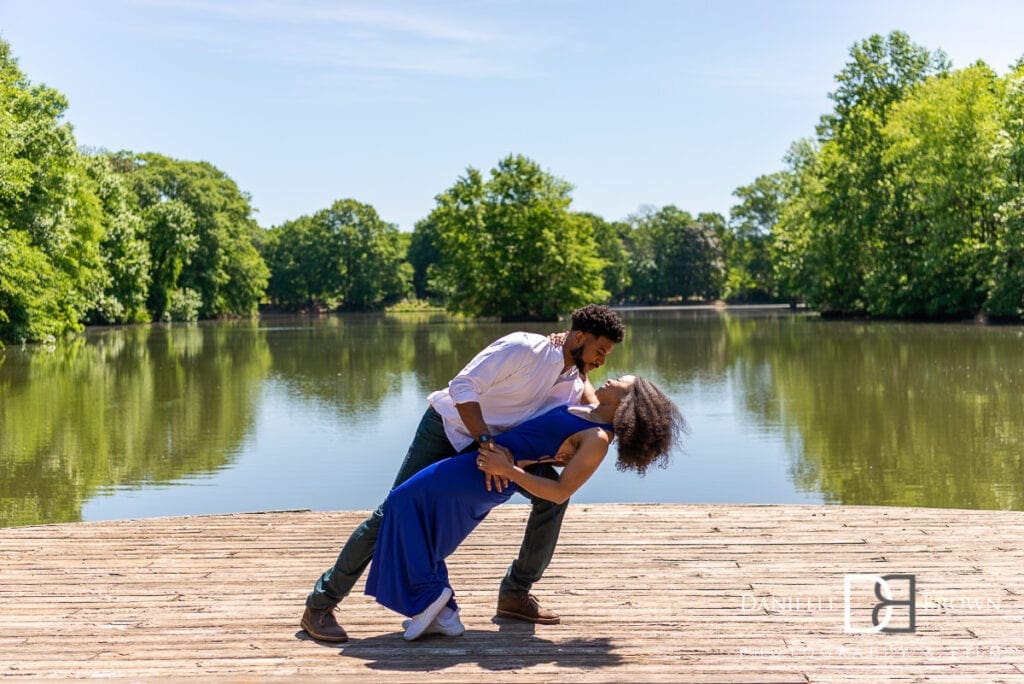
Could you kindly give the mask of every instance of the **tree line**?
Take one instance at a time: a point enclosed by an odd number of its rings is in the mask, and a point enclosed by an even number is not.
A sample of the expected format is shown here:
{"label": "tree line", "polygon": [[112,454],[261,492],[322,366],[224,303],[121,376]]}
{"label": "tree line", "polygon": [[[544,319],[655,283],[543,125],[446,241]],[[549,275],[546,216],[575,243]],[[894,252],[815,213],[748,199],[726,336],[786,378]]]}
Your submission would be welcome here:
{"label": "tree line", "polygon": [[902,317],[988,316],[1019,319],[1024,300],[1024,58],[1002,78],[982,62],[954,71],[943,53],[919,47],[900,31],[854,44],[814,137],[793,143],[783,169],[733,191],[737,201],[727,218],[717,213],[692,214],[675,206],[645,207],[620,222],[572,209],[572,185],[522,155],[508,155],[486,174],[471,167],[436,198],[435,208],[408,234],[382,219],[373,207],[350,198],[264,231],[255,221],[249,198],[229,176],[209,163],[177,160],[158,154],[79,149],[64,115],[68,101],[54,89],[27,80],[6,42],[0,45],[0,340],[44,340],[93,323],[122,323],[253,315],[261,303],[287,309],[373,310],[412,296],[443,304],[452,312],[509,319],[550,318],[589,301],[660,303],[695,299],[757,302],[802,300],[825,313]]}
{"label": "tree line", "polygon": [[61,119],[68,103],[62,94],[44,85],[32,85],[19,69],[8,44],[0,40],[0,340],[46,340],[91,323],[123,323],[253,314],[264,292],[269,272],[255,245],[259,231],[248,198],[226,174],[207,163],[174,160],[158,154],[112,153],[77,149],[71,126]]}
{"label": "tree line", "polygon": [[798,296],[825,313],[907,318],[955,318],[982,315],[997,319],[1019,319],[1024,305],[1024,57],[1001,78],[983,61],[955,71],[944,53],[916,46],[904,32],[894,32],[885,37],[874,35],[852,47],[850,61],[837,76],[833,110],[820,118],[815,137],[793,143],[782,171],[761,177],[736,192],[742,199],[739,226],[760,242],[770,268],[761,271],[777,292]]}

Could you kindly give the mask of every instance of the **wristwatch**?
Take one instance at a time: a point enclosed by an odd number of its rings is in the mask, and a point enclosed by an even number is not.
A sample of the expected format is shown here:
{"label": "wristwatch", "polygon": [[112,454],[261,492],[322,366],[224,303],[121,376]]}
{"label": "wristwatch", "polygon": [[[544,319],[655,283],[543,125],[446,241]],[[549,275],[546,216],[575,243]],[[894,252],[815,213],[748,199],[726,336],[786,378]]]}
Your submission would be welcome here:
{"label": "wristwatch", "polygon": [[476,441],[481,447],[488,443],[492,441],[492,437],[489,434],[485,433],[477,437]]}

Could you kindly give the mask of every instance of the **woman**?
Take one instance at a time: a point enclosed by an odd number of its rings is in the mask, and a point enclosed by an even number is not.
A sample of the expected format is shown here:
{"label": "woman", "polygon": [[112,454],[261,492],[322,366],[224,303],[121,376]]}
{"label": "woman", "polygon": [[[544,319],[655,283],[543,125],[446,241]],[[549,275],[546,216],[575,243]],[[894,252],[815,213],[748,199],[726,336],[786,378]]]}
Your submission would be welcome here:
{"label": "woman", "polygon": [[[591,476],[605,456],[613,438],[618,438],[618,468],[644,474],[652,463],[664,466],[678,433],[684,429],[684,421],[675,406],[655,385],[645,378],[628,375],[607,382],[596,392],[599,402],[596,406],[560,407],[534,418],[497,437],[493,448],[457,455],[430,466],[392,491],[388,496],[365,591],[383,605],[412,618],[403,623],[407,641],[431,631],[458,636],[463,630],[444,561],[495,506],[508,500],[519,486],[536,496],[563,503]],[[558,481],[529,474],[523,467],[543,461],[566,466]],[[488,490],[479,471],[507,478],[512,484],[501,492]]]}

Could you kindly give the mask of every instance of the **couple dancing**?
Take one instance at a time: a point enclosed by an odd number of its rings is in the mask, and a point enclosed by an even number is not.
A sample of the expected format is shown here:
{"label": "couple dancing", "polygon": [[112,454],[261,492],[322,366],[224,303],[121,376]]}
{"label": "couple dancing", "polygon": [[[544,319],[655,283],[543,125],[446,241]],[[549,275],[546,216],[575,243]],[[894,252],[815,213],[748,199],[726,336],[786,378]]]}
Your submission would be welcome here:
{"label": "couple dancing", "polygon": [[506,335],[482,350],[445,388],[428,396],[429,404],[387,500],[353,532],[333,567],[321,575],[308,597],[301,625],[313,639],[341,643],[349,638],[332,613],[373,559],[365,590],[383,605],[407,616],[404,637],[411,640],[429,632],[456,636],[464,632],[444,561],[493,508],[521,490],[533,504],[519,556],[509,568],[499,590],[497,616],[554,625],[560,617],[541,606],[530,590],[551,560],[569,497],[595,472],[614,438],[618,446],[617,468],[643,474],[651,464],[664,464],[684,421],[670,400],[647,379],[628,375],[607,382],[596,391],[586,378],[625,336],[620,318],[607,307],[591,305],[573,312],[570,332],[550,338],[523,332]]}

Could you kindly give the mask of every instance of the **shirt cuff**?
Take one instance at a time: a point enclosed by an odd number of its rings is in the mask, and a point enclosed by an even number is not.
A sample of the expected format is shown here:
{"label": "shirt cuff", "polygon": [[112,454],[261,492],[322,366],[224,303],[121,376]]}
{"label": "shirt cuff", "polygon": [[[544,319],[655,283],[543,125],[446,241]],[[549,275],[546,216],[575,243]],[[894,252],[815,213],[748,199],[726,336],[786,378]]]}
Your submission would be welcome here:
{"label": "shirt cuff", "polygon": [[449,393],[454,403],[459,404],[470,402],[475,402],[479,403],[479,394],[471,384],[453,383],[449,385]]}

